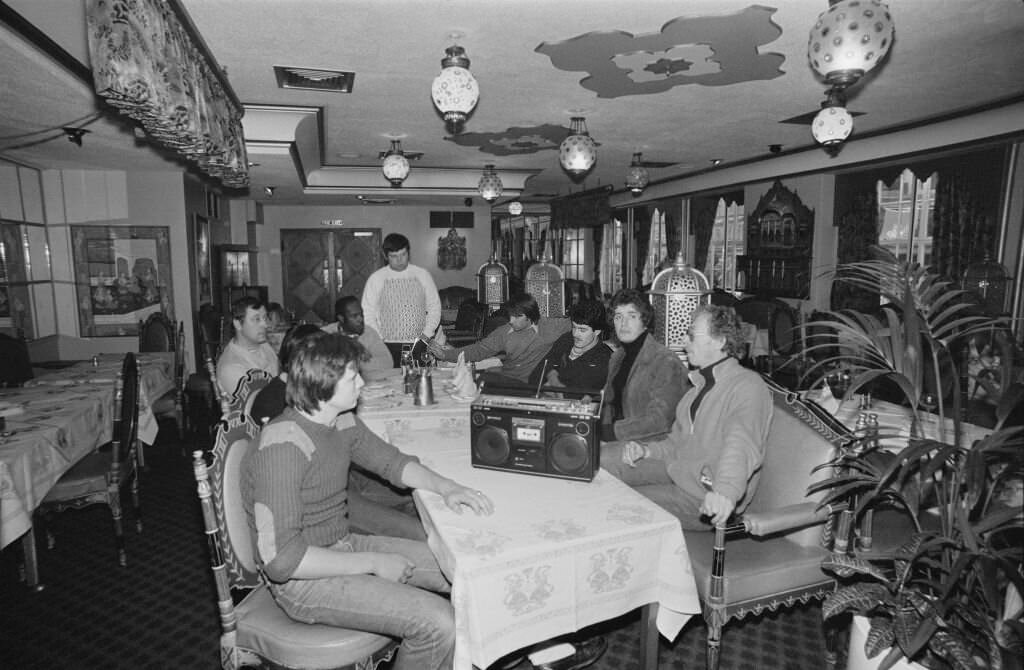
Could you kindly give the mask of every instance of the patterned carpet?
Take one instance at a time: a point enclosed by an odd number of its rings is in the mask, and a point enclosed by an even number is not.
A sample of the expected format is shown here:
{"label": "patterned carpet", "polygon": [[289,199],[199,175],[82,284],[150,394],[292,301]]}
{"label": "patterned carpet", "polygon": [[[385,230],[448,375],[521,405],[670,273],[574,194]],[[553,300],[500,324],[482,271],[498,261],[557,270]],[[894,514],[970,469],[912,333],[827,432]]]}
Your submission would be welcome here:
{"label": "patterned carpet", "polygon": [[[150,468],[143,481],[143,534],[128,534],[129,568],[118,568],[109,512],[101,506],[57,516],[52,523],[58,545],[49,552],[41,542],[39,568],[46,589],[32,594],[19,580],[20,542],[5,548],[0,558],[0,667],[8,670],[57,669],[180,669],[213,670],[218,667],[219,622],[190,463],[181,456],[178,443],[159,443],[146,452]],[[722,670],[821,670],[824,649],[820,629],[820,610],[815,606],[806,606],[728,625],[723,635]],[[633,613],[595,628],[609,639],[608,652],[592,667],[596,670],[626,670],[638,668],[638,617]],[[672,670],[704,668],[704,623],[695,617],[673,644],[662,639],[659,669]],[[527,670],[530,664],[524,661],[516,670]],[[160,436],[173,432],[165,427]]]}

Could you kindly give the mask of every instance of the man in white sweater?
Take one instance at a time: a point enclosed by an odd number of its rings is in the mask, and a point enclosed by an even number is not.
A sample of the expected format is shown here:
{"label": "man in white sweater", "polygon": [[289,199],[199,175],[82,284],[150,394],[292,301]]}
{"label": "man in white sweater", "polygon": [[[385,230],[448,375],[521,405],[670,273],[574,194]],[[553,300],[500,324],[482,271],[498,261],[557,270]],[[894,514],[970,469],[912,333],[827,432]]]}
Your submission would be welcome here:
{"label": "man in white sweater", "polygon": [[427,270],[410,263],[410,242],[404,235],[393,233],[386,236],[383,242],[383,248],[388,264],[374,272],[367,280],[362,299],[365,325],[379,333],[391,352],[394,366],[398,366],[402,345],[413,343],[421,335],[426,339],[432,338],[440,323],[441,303],[435,283]]}

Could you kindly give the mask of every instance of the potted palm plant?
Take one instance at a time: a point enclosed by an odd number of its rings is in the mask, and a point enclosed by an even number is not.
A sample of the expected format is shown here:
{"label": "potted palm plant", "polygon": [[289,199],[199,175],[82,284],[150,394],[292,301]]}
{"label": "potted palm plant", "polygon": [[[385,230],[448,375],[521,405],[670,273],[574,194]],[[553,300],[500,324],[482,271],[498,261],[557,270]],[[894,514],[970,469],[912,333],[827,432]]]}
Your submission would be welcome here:
{"label": "potted palm plant", "polygon": [[[885,669],[904,659],[935,669],[1020,668],[1024,625],[1019,603],[1024,587],[1021,564],[1024,541],[1024,516],[1018,495],[1024,472],[1024,436],[1020,429],[997,426],[990,435],[969,445],[962,438],[957,351],[973,333],[992,326],[992,320],[977,313],[968,294],[922,267],[899,261],[885,250],[875,249],[873,259],[840,267],[835,278],[878,293],[894,307],[878,316],[835,311],[808,325],[830,334],[813,346],[830,351],[812,370],[841,365],[850,376],[847,398],[873,383],[884,380],[903,395],[914,418],[914,427],[894,451],[889,438],[883,451],[876,440],[860,436],[828,465],[834,474],[811,489],[823,493],[823,504],[846,502],[856,519],[884,507],[899,509],[914,525],[904,544],[875,558],[855,553],[831,556],[822,567],[838,576],[841,584],[822,606],[825,619],[850,613],[864,617],[871,623],[864,649],[866,657],[881,659],[877,667]],[[953,428],[927,439],[919,429],[921,400],[928,391],[929,378],[938,389],[943,379],[954,381],[951,395],[936,391],[939,426],[945,427],[948,412]]]}

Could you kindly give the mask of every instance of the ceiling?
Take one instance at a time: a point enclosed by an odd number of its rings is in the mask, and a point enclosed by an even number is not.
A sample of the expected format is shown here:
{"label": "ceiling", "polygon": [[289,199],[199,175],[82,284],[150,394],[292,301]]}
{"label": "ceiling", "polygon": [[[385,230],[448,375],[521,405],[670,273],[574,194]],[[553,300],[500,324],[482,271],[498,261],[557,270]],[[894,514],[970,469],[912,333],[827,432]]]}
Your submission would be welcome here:
{"label": "ceiling", "polygon": [[[251,170],[251,198],[265,200],[264,186],[272,186],[274,203],[353,204],[384,200],[403,204],[460,205],[474,190],[484,164],[495,164],[507,190],[498,204],[519,196],[528,204],[608,184],[621,190],[632,153],[641,150],[654,182],[744,161],[771,158],[773,144],[784,154],[812,147],[809,123],[827,88],[806,63],[808,32],[828,0],[792,0],[757,6],[746,0],[646,0],[628,5],[610,0],[344,0],[180,0],[246,108],[243,124]],[[83,0],[8,0],[0,3],[0,91],[0,156],[39,167],[158,170],[179,169],[182,164],[153,148],[111,109],[101,105],[82,76],[89,64]],[[1024,3],[1020,0],[890,0],[896,36],[887,60],[850,90],[848,108],[856,115],[853,142],[860,136],[1021,98],[1024,93]],[[430,99],[430,87],[446,48],[454,42],[464,47],[481,90],[480,100],[460,135],[450,135]],[[557,149],[573,116],[583,116],[597,146],[597,165],[584,179],[575,182],[559,166]],[[280,89],[273,66],[354,71],[352,93]],[[380,171],[380,155],[396,135],[407,152],[423,152],[402,188],[390,188]],[[71,57],[63,65],[23,37],[27,28],[12,26],[18,15]],[[68,142],[60,127],[85,125],[90,130],[80,147]]]}

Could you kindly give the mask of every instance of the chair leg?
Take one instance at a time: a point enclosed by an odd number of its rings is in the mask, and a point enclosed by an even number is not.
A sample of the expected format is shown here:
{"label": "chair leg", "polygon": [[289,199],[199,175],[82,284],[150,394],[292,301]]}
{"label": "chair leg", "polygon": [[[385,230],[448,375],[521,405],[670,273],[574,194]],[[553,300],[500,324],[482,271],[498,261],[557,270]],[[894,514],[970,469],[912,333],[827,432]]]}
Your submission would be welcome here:
{"label": "chair leg", "polygon": [[118,553],[118,559],[121,567],[127,567],[127,557],[123,529],[123,515],[121,505],[119,486],[121,482],[114,480],[108,486],[108,504],[110,508],[114,527],[115,537]]}
{"label": "chair leg", "polygon": [[707,628],[706,663],[707,670],[718,670],[720,662],[720,653],[722,629],[723,625],[722,616],[719,611],[711,609],[706,617]]}
{"label": "chair leg", "polygon": [[138,466],[136,467],[131,486],[131,492],[135,517],[136,532],[141,534],[143,527],[140,498],[139,494],[140,484],[140,478]]}
{"label": "chair leg", "polygon": [[837,646],[838,626],[835,625],[835,619],[825,622],[824,632],[825,642],[825,670],[835,670],[838,660]]}

